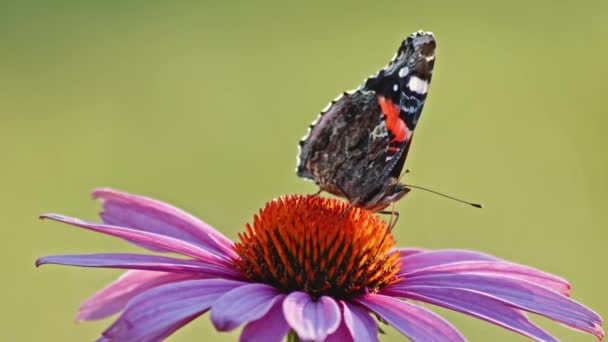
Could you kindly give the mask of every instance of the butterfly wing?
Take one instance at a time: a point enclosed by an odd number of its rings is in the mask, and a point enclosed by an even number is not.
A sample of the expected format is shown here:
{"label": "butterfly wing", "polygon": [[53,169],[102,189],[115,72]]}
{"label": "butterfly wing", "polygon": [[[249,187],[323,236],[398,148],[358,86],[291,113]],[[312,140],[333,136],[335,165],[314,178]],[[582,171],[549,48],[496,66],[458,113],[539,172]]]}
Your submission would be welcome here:
{"label": "butterfly wing", "polygon": [[362,197],[371,186],[367,183],[374,183],[382,175],[386,161],[386,147],[389,143],[388,135],[377,100],[377,96],[371,92],[356,91],[351,93],[346,93],[334,100],[311,126],[307,135],[300,141],[297,172],[298,176],[315,182],[323,190],[349,199]]}
{"label": "butterfly wing", "polygon": [[386,176],[398,177],[402,170],[413,138],[414,131],[419,120],[427,95],[435,60],[435,50],[436,44],[432,33],[419,31],[409,36],[402,42],[395,58],[384,68],[375,75],[367,79],[360,88],[363,91],[372,91],[376,94],[390,137],[386,158],[387,165],[386,170]]}
{"label": "butterfly wing", "polygon": [[382,70],[365,81],[360,88],[353,92],[344,94],[332,102],[311,125],[308,134],[300,141],[297,172],[298,176],[314,181],[322,190],[348,199],[357,205],[376,211],[380,210],[403,196],[408,191],[397,179],[402,170],[427,93],[434,63],[435,42],[432,33],[417,32],[404,39],[395,58]]}

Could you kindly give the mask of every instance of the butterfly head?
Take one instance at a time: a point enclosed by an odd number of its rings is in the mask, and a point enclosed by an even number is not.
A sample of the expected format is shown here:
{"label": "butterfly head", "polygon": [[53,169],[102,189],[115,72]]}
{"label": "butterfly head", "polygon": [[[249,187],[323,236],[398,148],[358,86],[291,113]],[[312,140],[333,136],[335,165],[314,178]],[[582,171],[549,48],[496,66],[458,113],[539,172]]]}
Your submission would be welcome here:
{"label": "butterfly head", "polygon": [[387,186],[383,187],[381,191],[375,192],[373,196],[365,200],[357,206],[363,207],[371,211],[376,212],[383,210],[391,204],[397,201],[407,194],[411,190],[403,184],[398,182],[398,178],[390,177]]}

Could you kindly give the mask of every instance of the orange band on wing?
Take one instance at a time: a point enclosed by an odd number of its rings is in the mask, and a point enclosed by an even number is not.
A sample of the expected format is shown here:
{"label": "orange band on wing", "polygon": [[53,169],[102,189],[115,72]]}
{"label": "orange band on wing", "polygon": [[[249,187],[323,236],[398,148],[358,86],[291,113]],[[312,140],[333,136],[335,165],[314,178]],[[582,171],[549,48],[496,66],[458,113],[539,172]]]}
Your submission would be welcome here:
{"label": "orange band on wing", "polygon": [[385,117],[386,126],[388,131],[392,133],[394,137],[390,142],[404,142],[409,131],[404,121],[399,116],[400,112],[399,107],[396,105],[389,99],[379,96],[378,98],[381,109]]}

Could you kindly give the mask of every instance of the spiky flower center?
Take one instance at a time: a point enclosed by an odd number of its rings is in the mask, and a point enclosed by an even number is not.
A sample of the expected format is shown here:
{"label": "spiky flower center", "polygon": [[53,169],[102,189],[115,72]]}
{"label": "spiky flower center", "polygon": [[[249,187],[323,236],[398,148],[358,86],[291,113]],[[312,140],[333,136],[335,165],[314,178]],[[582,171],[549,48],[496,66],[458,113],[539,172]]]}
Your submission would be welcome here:
{"label": "spiky flower center", "polygon": [[307,292],[314,297],[326,295],[341,299],[347,299],[367,291],[376,291],[380,288],[395,281],[399,266],[399,253],[389,253],[395,244],[394,238],[388,230],[386,223],[376,215],[363,209],[355,208],[348,209],[348,204],[341,201],[314,196],[290,195],[271,201],[254,217],[253,224],[247,224],[245,232],[238,235],[240,240],[234,246],[240,258],[235,261],[236,267],[252,281],[267,283],[286,292],[298,290]]}

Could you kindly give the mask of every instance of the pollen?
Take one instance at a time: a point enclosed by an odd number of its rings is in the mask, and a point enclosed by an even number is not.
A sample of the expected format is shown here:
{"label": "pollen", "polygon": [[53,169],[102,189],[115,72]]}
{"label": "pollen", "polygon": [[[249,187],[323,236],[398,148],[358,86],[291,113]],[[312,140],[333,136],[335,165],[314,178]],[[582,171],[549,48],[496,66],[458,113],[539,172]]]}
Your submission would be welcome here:
{"label": "pollen", "polygon": [[384,286],[396,281],[399,268],[399,253],[391,253],[395,241],[385,221],[372,212],[359,208],[348,208],[348,204],[342,201],[314,196],[289,195],[268,202],[253,219],[253,223],[245,225],[245,232],[239,234],[239,239],[234,248],[240,258],[234,259],[237,269],[252,281],[266,283],[286,292],[303,291],[316,298],[326,295],[339,299],[347,299],[366,292],[375,292]]}

